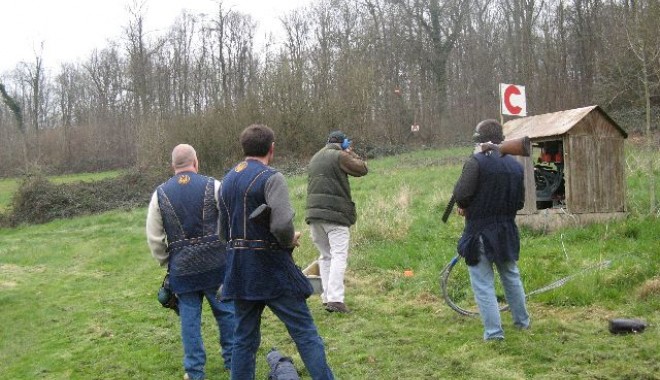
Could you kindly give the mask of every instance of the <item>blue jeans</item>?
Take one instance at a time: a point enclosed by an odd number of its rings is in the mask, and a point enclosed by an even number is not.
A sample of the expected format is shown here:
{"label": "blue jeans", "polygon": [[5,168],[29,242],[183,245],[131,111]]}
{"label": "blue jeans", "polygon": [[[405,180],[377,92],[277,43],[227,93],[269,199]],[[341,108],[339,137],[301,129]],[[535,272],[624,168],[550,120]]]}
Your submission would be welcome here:
{"label": "blue jeans", "polygon": [[206,360],[206,355],[201,332],[201,318],[203,297],[207,299],[219,328],[219,339],[225,368],[231,368],[235,324],[234,319],[234,306],[232,301],[220,301],[216,299],[217,289],[208,289],[201,291],[177,294],[180,313],[181,333],[184,351],[184,368],[190,379],[205,379],[204,369]]}
{"label": "blue jeans", "polygon": [[[502,328],[498,302],[495,293],[493,263],[489,262],[483,252],[479,258],[478,265],[468,266],[471,284],[482,322],[484,326],[484,340],[504,338],[504,332]],[[529,328],[530,318],[526,309],[525,295],[516,261],[509,261],[500,264],[495,263],[504,289],[507,302],[513,318],[514,325],[519,328]]]}
{"label": "blue jeans", "polygon": [[261,318],[264,309],[267,305],[271,310],[285,325],[289,334],[295,343],[306,368],[314,380],[331,380],[335,378],[327,363],[325,354],[324,343],[318,333],[311,314],[305,300],[288,296],[283,296],[275,299],[258,301],[235,300],[236,320],[235,341],[231,371],[231,379],[238,380],[251,380],[255,379],[256,354],[261,342],[261,334],[260,330]]}

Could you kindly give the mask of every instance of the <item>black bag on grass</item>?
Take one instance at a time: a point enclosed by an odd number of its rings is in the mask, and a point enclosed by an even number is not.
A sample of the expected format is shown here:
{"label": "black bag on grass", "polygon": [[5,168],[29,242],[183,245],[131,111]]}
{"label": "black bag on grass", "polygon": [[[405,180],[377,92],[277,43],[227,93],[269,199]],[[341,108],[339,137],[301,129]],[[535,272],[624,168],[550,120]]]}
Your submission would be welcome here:
{"label": "black bag on grass", "polygon": [[266,359],[271,369],[268,376],[268,380],[301,380],[294,366],[291,358],[282,356],[274,347],[267,355]]}
{"label": "black bag on grass", "polygon": [[609,321],[609,331],[614,334],[640,333],[644,331],[647,325],[644,321],[637,319],[613,319]]}

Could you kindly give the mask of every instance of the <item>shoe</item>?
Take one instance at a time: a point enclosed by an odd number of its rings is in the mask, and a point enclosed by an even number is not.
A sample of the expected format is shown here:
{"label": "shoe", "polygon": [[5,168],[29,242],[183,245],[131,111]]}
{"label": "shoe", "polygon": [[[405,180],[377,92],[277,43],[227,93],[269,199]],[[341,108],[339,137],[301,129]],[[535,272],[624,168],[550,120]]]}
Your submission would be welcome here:
{"label": "shoe", "polygon": [[345,313],[349,313],[351,312],[346,306],[343,302],[328,302],[326,306],[325,307],[326,311],[331,312]]}
{"label": "shoe", "polygon": [[487,342],[497,342],[504,341],[504,337],[502,336],[495,336],[497,337],[493,337],[485,339],[483,339]]}
{"label": "shoe", "polygon": [[188,373],[184,373],[183,379],[186,380],[192,380],[189,375]]}
{"label": "shoe", "polygon": [[526,326],[516,325],[514,325],[516,329],[521,330],[530,330],[531,328],[531,323]]}

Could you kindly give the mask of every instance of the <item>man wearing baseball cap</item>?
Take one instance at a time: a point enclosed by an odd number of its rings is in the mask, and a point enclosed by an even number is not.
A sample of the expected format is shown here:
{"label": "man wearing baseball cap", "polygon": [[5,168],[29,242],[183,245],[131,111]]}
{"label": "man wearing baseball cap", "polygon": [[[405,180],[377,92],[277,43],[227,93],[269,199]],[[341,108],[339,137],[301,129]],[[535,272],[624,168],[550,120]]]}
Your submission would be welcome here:
{"label": "man wearing baseball cap", "polygon": [[320,254],[318,262],[323,286],[322,300],[327,311],[332,312],[347,313],[351,312],[344,302],[344,276],[347,266],[350,233],[348,228],[356,222],[355,204],[352,200],[348,176],[361,177],[368,173],[367,164],[351,148],[351,142],[342,131],[330,132],[326,145],[313,156],[308,167],[308,180],[306,210],[306,221],[310,226],[312,239]]}

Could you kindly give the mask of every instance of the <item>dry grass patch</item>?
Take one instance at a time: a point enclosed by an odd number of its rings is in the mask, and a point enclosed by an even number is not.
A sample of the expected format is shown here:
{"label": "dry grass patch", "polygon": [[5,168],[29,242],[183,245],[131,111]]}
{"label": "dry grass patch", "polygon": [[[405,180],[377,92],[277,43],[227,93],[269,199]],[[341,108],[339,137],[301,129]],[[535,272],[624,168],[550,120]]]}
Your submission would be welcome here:
{"label": "dry grass patch", "polygon": [[33,266],[29,267],[10,264],[0,264],[0,276],[3,280],[0,280],[0,290],[4,290],[16,288],[20,284],[15,281],[17,278],[25,276],[26,274],[37,273],[43,273],[47,269],[43,266]]}
{"label": "dry grass patch", "polygon": [[7,289],[11,289],[16,287],[17,285],[17,283],[12,281],[6,281],[2,280],[4,281],[0,281],[0,290]]}
{"label": "dry grass patch", "polygon": [[362,242],[372,240],[385,240],[396,241],[404,239],[407,235],[414,219],[410,214],[410,206],[412,202],[412,192],[408,186],[404,184],[392,196],[376,196],[370,199],[362,208],[358,213],[360,218],[356,227],[356,244]]}
{"label": "dry grass patch", "polygon": [[646,300],[652,297],[660,297],[660,277],[655,277],[646,281],[639,287],[637,292],[639,299]]}
{"label": "dry grass patch", "polygon": [[0,273],[4,276],[18,275],[22,275],[28,273],[42,273],[46,271],[46,267],[42,265],[36,266],[22,266],[11,264],[0,264]]}

